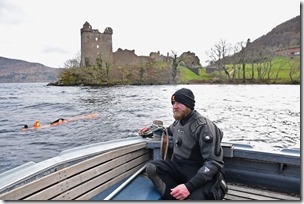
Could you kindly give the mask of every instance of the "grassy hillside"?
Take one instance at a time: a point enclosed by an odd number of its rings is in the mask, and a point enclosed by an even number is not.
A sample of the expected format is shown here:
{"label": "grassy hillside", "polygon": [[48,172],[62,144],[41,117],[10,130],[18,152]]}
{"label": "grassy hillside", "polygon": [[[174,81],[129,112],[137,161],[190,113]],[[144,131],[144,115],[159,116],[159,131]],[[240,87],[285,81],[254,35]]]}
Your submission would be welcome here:
{"label": "grassy hillside", "polygon": [[[295,84],[300,83],[300,55],[292,58],[280,57],[276,57],[272,60],[262,62],[253,64],[254,65],[248,64],[245,65],[245,74],[247,80],[243,81],[243,70],[241,65],[237,65],[236,72],[233,79],[233,70],[232,65],[227,65],[228,71],[230,74],[231,79],[228,78],[224,71],[221,71],[221,78],[219,72],[217,71],[207,74],[204,68],[200,69],[200,73],[198,76],[188,69],[180,66],[178,67],[180,74],[178,83],[242,83],[255,83],[270,83],[291,84]],[[293,77],[291,81],[290,75]],[[253,68],[253,75],[252,72],[252,66]]]}
{"label": "grassy hillside", "polygon": [[179,74],[180,72],[178,83],[190,83],[194,81],[202,81],[202,82],[211,80],[213,76],[206,74],[206,70],[204,68],[200,68],[199,71],[200,74],[198,75],[193,72],[187,68],[180,66],[178,66]]}

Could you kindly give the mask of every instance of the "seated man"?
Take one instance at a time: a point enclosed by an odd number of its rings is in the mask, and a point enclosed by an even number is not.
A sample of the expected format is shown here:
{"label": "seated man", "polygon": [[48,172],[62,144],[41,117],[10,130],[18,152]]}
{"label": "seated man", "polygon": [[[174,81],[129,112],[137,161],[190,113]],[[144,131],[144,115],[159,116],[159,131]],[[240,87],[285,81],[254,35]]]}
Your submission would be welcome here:
{"label": "seated man", "polygon": [[219,200],[223,198],[228,189],[224,179],[223,166],[223,151],[221,145],[221,141],[224,133],[211,121],[201,115],[194,109],[195,103],[194,95],[191,90],[183,88],[177,91],[172,95],[171,100],[175,122],[169,126],[168,133],[173,136],[174,147],[173,148],[173,154],[171,160],[155,160],[148,163],[146,169],[147,174],[161,195],[163,199],[169,199],[182,200],[186,199],[195,200]]}

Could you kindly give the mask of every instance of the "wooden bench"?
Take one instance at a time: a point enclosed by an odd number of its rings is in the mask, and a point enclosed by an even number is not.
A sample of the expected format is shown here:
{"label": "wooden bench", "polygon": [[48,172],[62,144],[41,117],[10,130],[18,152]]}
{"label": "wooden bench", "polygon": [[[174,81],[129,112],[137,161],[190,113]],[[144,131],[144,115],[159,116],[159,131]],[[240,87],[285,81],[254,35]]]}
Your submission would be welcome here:
{"label": "wooden bench", "polygon": [[149,160],[149,150],[145,149],[147,143],[143,142],[138,144],[128,146],[98,155],[89,159],[65,168],[59,170],[44,177],[37,179],[1,195],[0,196],[0,200],[87,200],[98,194],[109,187],[115,184],[121,180],[133,174],[145,165],[144,164]]}
{"label": "wooden bench", "polygon": [[259,188],[255,188],[235,183],[233,184],[228,184],[228,188],[229,188],[228,192],[225,196],[224,200],[263,200],[267,201],[274,200],[286,200],[284,201],[293,200],[300,200],[300,199],[299,195],[295,195],[279,192],[272,191],[266,190]]}

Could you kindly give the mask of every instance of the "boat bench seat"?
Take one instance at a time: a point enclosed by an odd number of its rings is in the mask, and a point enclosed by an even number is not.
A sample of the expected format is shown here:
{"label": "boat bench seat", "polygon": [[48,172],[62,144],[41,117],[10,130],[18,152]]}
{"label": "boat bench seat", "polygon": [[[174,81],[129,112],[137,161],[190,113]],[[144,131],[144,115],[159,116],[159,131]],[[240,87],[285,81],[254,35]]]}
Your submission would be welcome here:
{"label": "boat bench seat", "polygon": [[228,183],[228,187],[229,189],[227,193],[224,198],[224,200],[232,200],[253,201],[257,200],[270,201],[291,201],[300,200],[300,196],[295,194],[281,192],[268,190],[258,187],[250,187],[246,185],[238,183]]}
{"label": "boat bench seat", "polygon": [[149,159],[149,150],[146,149],[146,142],[136,143],[137,144],[130,145],[97,155],[66,167],[64,166],[58,167],[56,171],[43,177],[32,180],[31,179],[22,184],[18,187],[0,195],[0,200],[88,200],[116,184],[132,175],[143,167]]}

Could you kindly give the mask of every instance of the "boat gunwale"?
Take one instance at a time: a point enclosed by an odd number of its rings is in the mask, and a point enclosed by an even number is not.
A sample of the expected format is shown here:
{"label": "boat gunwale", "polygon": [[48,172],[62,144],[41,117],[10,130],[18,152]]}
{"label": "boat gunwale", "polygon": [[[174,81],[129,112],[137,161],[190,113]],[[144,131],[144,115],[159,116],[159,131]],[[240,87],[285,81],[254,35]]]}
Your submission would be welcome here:
{"label": "boat gunwale", "polygon": [[[257,160],[267,162],[271,162],[282,163],[290,165],[300,166],[301,164],[301,159],[300,150],[298,149],[282,149],[284,150],[278,152],[276,151],[268,151],[258,150],[253,148],[249,145],[235,144],[233,144],[231,148],[233,152],[232,158],[233,157],[237,157],[242,158]],[[226,153],[226,157],[230,157],[232,156],[227,156],[227,154]],[[222,145],[226,145],[224,144],[222,143]]]}

